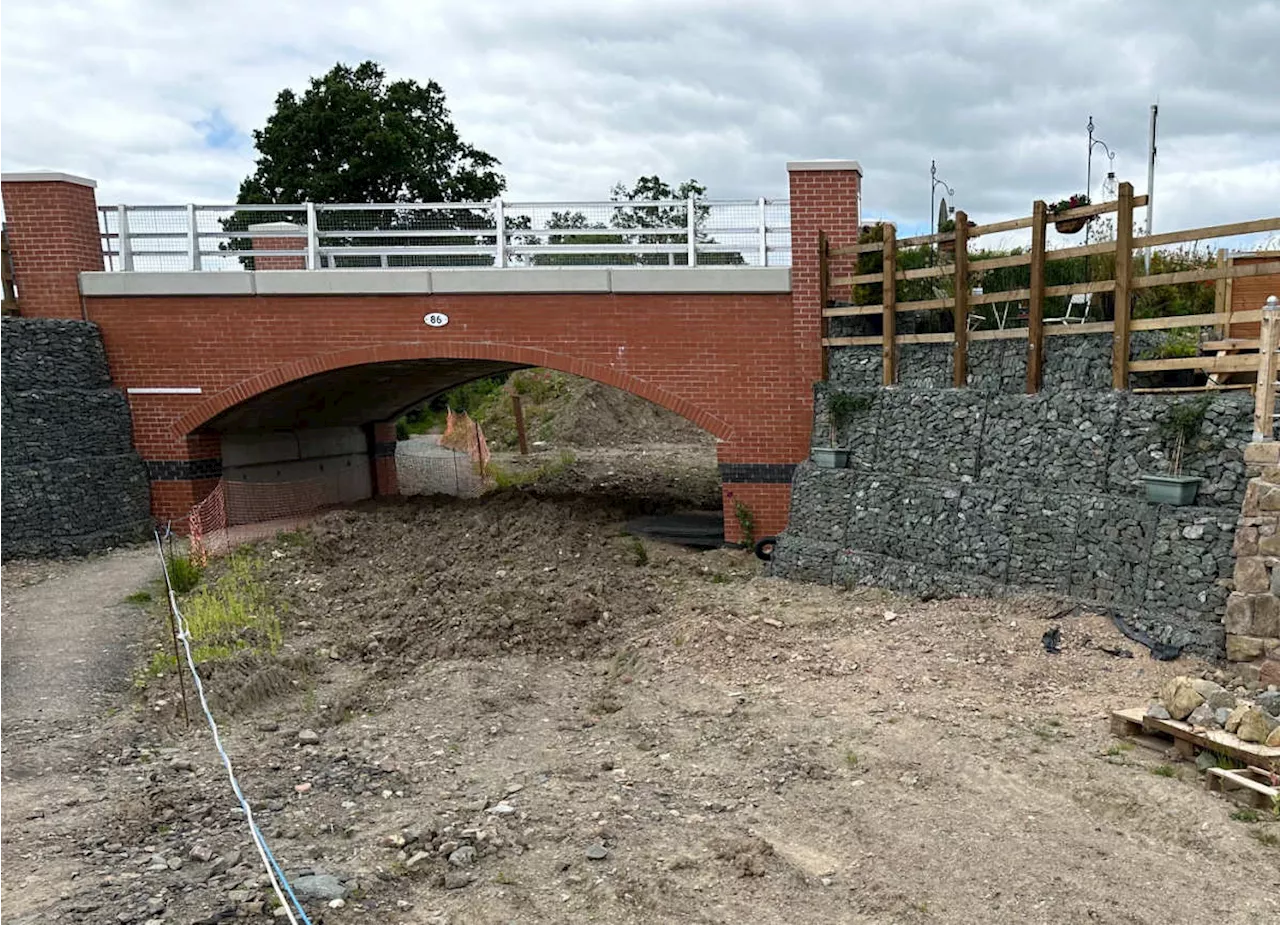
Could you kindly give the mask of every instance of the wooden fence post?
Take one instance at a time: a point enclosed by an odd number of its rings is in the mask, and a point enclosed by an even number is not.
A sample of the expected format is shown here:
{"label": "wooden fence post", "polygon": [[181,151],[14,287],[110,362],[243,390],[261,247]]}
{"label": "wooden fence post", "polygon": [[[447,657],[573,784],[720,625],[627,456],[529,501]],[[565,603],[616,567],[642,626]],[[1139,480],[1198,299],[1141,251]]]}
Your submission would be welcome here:
{"label": "wooden fence post", "polygon": [[1131,307],[1130,300],[1132,273],[1133,201],[1133,185],[1127,181],[1119,184],[1116,222],[1113,356],[1113,389],[1124,390],[1128,388]]}
{"label": "wooden fence post", "polygon": [[882,341],[882,381],[884,386],[896,385],[896,228],[892,223],[884,223],[882,302],[883,306]]}
{"label": "wooden fence post", "polygon": [[1042,385],[1044,341],[1043,321],[1044,307],[1047,217],[1047,207],[1044,201],[1037,200],[1033,205],[1032,223],[1031,230],[1032,234],[1028,312],[1028,343],[1026,393],[1030,394],[1038,392]]}
{"label": "wooden fence post", "polygon": [[513,416],[517,434],[519,451],[521,455],[528,455],[528,446],[524,414],[520,395],[513,391],[511,397]]}
{"label": "wooden fence post", "polygon": [[820,334],[822,341],[821,366],[821,379],[826,382],[829,378],[829,349],[826,343],[829,336],[829,320],[826,314],[829,301],[829,247],[826,232],[819,230],[818,235],[819,259],[819,294],[821,319],[820,324]]}
{"label": "wooden fence post", "polygon": [[956,388],[964,388],[967,384],[968,313],[969,303],[968,260],[967,246],[968,228],[967,214],[963,211],[957,211],[955,218],[955,260],[954,307],[953,312],[955,331],[955,343],[953,365],[953,383]]}
{"label": "wooden fence post", "polygon": [[1276,349],[1280,340],[1280,302],[1273,296],[1268,299],[1263,311],[1260,324],[1259,365],[1256,382],[1253,442],[1271,440],[1274,434],[1277,361]]}

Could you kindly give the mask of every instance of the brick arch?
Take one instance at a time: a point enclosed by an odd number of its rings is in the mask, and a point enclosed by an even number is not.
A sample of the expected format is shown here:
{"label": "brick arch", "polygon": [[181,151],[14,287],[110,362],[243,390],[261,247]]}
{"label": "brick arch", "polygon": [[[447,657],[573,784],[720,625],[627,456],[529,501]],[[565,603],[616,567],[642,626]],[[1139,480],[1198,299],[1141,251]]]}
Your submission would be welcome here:
{"label": "brick arch", "polygon": [[536,348],[489,342],[456,342],[436,347],[423,343],[383,344],[318,355],[283,365],[246,379],[206,399],[173,422],[175,435],[185,436],[206,424],[218,415],[253,397],[299,379],[342,368],[377,363],[425,359],[490,360],[510,362],[524,366],[549,368],[590,379],[630,392],[676,413],[721,440],[732,439],[732,427],[722,419],[690,401],[649,382],[588,361]]}

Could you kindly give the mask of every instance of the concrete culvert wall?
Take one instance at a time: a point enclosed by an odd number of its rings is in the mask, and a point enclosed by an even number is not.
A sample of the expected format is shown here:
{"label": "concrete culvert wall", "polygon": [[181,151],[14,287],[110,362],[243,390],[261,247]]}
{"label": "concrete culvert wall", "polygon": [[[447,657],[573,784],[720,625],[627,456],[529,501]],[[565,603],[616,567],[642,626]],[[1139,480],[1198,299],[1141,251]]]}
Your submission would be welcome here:
{"label": "concrete culvert wall", "polygon": [[7,318],[2,323],[3,481],[2,558],[76,555],[144,539],[151,524],[147,471],[132,444],[130,411],[124,395],[113,389],[97,325],[80,321]]}
{"label": "concrete culvert wall", "polygon": [[[1208,398],[1090,390],[1045,391],[1035,395],[935,388],[849,389],[834,383],[817,387],[814,444],[828,443],[826,408],[833,388],[867,398],[839,442],[852,451],[848,470],[822,469],[809,462],[800,466],[793,481],[790,524],[780,539],[771,568],[772,574],[846,586],[869,584],[911,592],[997,594],[1028,590],[1053,593],[1120,616],[1159,640],[1217,658],[1223,654],[1223,615],[1233,567],[1232,543],[1247,482],[1242,451],[1251,434],[1252,397],[1246,392],[1223,392]],[[1203,478],[1195,507],[1149,504],[1140,475],[1164,470],[1165,443],[1159,428],[1175,404],[1206,399],[1199,436],[1187,446],[1182,472]],[[833,381],[869,364],[833,355]],[[1060,357],[1092,369],[1090,357]]]}

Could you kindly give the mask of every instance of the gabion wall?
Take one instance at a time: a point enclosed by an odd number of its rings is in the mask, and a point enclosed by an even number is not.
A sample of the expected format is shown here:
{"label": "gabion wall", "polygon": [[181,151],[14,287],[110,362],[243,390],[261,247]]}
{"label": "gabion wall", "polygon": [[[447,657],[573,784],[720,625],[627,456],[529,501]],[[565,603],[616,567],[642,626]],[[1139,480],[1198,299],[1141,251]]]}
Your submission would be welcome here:
{"label": "gabion wall", "polygon": [[144,538],[150,525],[149,484],[144,466],[132,445],[130,412],[124,395],[113,389],[97,325],[79,321],[5,318],[2,325],[2,468],[2,558],[77,555]]}
{"label": "gabion wall", "polygon": [[1233,568],[1232,543],[1247,482],[1242,452],[1252,431],[1252,399],[1246,391],[1214,394],[1184,459],[1183,472],[1203,479],[1195,506],[1175,507],[1147,503],[1141,474],[1165,471],[1167,444],[1158,429],[1173,406],[1199,397],[1108,392],[1110,337],[1061,337],[1046,356],[1044,392],[1023,395],[1025,368],[1013,359],[1026,343],[993,341],[971,345],[971,389],[937,388],[950,380],[950,345],[918,345],[916,358],[901,357],[904,383],[892,389],[868,387],[879,375],[879,348],[844,348],[831,351],[832,382],[816,387],[814,445],[829,444],[826,407],[832,389],[858,394],[866,405],[837,441],[851,450],[850,468],[837,470],[800,465],[793,482],[790,522],[775,551],[772,574],[841,585],[873,584],[910,592],[992,594],[1031,590],[1052,593],[1119,615],[1159,640],[1214,657],[1223,654],[1223,614]]}

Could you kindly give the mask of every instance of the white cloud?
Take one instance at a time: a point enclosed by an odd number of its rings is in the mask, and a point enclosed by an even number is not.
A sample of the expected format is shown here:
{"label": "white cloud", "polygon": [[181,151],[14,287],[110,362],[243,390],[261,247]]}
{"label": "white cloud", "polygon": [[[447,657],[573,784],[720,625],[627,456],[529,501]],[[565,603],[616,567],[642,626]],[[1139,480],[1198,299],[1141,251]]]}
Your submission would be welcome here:
{"label": "white cloud", "polygon": [[[719,198],[786,194],[785,160],[853,156],[865,166],[865,209],[918,229],[928,224],[928,161],[957,189],[956,203],[980,220],[1026,213],[1033,198],[1059,198],[1084,187],[1087,116],[1116,153],[1117,172],[1145,189],[1148,104],[1160,97],[1161,123],[1157,226],[1184,226],[1272,215],[1280,198],[1280,95],[1275,92],[1273,39],[1280,31],[1280,4],[1256,0],[1210,7],[1199,0],[928,2],[905,5],[753,2],[540,2],[371,0],[358,6],[324,0],[183,4],[169,0],[6,0],[0,52],[0,160],[5,170],[56,168],[97,178],[101,202],[227,202],[254,164],[250,133],[264,123],[280,88],[299,88],[338,61],[379,60],[391,75],[441,83],[463,137],[501,159],[512,199],[602,198],[613,183],[656,171],[671,180],[697,177]],[[237,133],[217,148],[206,144],[207,121],[218,112]]]}

